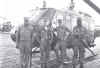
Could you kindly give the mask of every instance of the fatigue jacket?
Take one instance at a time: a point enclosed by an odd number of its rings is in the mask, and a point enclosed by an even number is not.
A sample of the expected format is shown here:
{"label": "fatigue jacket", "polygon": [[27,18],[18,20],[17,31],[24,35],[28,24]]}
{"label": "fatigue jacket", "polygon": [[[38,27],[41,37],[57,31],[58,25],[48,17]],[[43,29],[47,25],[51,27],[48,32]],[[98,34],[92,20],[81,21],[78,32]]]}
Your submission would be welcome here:
{"label": "fatigue jacket", "polygon": [[57,34],[58,39],[62,40],[66,40],[70,31],[69,30],[69,29],[63,26],[60,26],[56,28]]}
{"label": "fatigue jacket", "polygon": [[44,28],[41,33],[41,38],[47,40],[45,39],[50,40],[53,38],[53,34],[51,29],[49,28],[46,29]]}
{"label": "fatigue jacket", "polygon": [[[31,44],[33,40],[32,41],[33,33],[33,29],[31,27],[27,27],[23,26],[19,28],[16,34],[16,46],[21,49],[22,49],[26,46],[29,47],[30,49],[31,45]],[[28,45],[26,45],[26,44],[27,44]]]}
{"label": "fatigue jacket", "polygon": [[85,39],[87,37],[88,33],[88,31],[85,27],[81,26],[82,27],[77,26],[75,28],[74,26],[73,33],[76,38]]}

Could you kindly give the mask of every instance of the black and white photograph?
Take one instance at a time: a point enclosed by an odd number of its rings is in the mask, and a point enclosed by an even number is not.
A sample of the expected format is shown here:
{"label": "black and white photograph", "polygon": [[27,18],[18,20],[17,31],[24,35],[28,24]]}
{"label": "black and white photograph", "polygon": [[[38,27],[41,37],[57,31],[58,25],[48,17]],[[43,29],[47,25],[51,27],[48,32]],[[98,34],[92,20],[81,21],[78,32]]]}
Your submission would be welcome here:
{"label": "black and white photograph", "polygon": [[0,0],[0,68],[100,68],[100,0]]}

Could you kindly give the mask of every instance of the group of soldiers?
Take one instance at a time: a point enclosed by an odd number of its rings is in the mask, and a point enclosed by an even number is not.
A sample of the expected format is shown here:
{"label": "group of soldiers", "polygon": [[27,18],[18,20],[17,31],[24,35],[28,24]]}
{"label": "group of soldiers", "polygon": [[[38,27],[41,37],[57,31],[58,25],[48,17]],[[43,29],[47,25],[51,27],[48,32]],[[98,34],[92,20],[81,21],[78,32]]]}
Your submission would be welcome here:
{"label": "group of soldiers", "polygon": [[[32,62],[31,63],[32,57],[32,49],[34,46],[35,45],[34,42],[36,39],[40,44],[40,52],[41,56],[40,58],[41,64],[41,68],[50,68],[50,66],[48,65],[50,57],[49,57],[51,49],[52,43],[54,42],[56,43],[53,47],[54,47],[54,51],[56,55],[57,61],[57,62],[62,63],[67,62],[65,61],[69,61],[68,59],[68,55],[66,54],[66,50],[69,46],[73,46],[72,47],[74,53],[72,62],[73,68],[76,68],[77,62],[78,60],[80,63],[80,68],[84,68],[83,64],[84,60],[85,46],[87,47],[88,45],[87,41],[88,31],[85,27],[83,27],[82,23],[82,19],[79,17],[77,20],[77,26],[74,27],[72,33],[66,26],[65,28],[62,24],[62,20],[60,18],[58,21],[59,26],[54,29],[53,30],[52,25],[50,22],[49,24],[45,26],[41,26],[41,27],[37,25],[34,25],[30,24],[28,19],[24,19],[24,25],[20,27],[16,33],[16,49],[17,47],[20,51],[20,67],[23,68],[31,68]],[[55,39],[56,37],[56,42],[54,41],[54,37]],[[90,41],[89,41],[90,43],[92,42]],[[79,56],[79,61],[78,59]],[[60,54],[59,52],[60,50]],[[55,34],[55,37],[54,36]]]}

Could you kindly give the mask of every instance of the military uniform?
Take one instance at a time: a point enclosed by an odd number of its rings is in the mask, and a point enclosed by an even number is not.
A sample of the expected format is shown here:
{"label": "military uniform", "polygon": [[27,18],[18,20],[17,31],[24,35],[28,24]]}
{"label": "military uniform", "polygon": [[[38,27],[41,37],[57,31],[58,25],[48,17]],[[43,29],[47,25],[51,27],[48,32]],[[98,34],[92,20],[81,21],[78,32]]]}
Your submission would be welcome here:
{"label": "military uniform", "polygon": [[[56,51],[56,56],[58,60],[59,61],[64,62],[64,60],[68,58],[66,54],[67,42],[67,38],[69,34],[69,32],[68,28],[67,28],[62,25],[61,25],[56,28],[58,41],[57,42],[55,49]],[[60,50],[61,52],[61,58],[58,51]]]}
{"label": "military uniform", "polygon": [[83,68],[83,62],[85,50],[85,46],[83,45],[87,45],[87,41],[86,40],[88,32],[86,28],[82,26],[76,26],[75,28],[74,26],[73,33],[74,34],[72,43],[73,47],[74,54],[73,61],[74,68],[75,68],[75,67],[77,60],[77,59],[79,55],[80,68]]}
{"label": "military uniform", "polygon": [[49,61],[49,57],[51,48],[52,38],[52,34],[51,27],[47,27],[46,25],[45,29],[44,27],[41,33],[41,41],[40,46],[41,58],[40,57],[41,63],[41,68],[49,68],[48,61]]}
{"label": "military uniform", "polygon": [[21,68],[29,68],[29,67],[31,64],[31,58],[32,44],[32,39],[33,31],[32,27],[28,26],[24,26],[20,27],[16,34],[16,46],[20,51],[20,60]]}

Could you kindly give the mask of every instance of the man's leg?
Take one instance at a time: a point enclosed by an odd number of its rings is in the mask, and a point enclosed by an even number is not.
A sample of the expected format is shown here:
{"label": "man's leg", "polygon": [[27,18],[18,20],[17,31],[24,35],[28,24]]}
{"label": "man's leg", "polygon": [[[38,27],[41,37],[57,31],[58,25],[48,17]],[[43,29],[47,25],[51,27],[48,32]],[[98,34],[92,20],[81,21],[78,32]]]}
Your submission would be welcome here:
{"label": "man's leg", "polygon": [[28,55],[28,67],[31,68],[32,64],[32,54],[30,52]]}
{"label": "man's leg", "polygon": [[55,52],[57,61],[60,62],[60,57],[59,53],[60,47],[60,42],[57,42],[56,46],[55,47]]}
{"label": "man's leg", "polygon": [[29,60],[28,54],[25,54],[25,68],[29,68],[28,67],[29,62],[28,64]]}
{"label": "man's leg", "polygon": [[80,64],[80,68],[84,68],[84,59],[85,53],[84,55],[85,51],[85,48],[84,47],[80,47],[79,50],[79,58]]}
{"label": "man's leg", "polygon": [[41,64],[41,68],[46,68],[46,53],[44,52],[46,52],[45,48],[46,50],[45,46],[46,44],[46,40],[45,42],[43,41],[42,40],[40,47],[40,51],[41,57],[40,58]]}
{"label": "man's leg", "polygon": [[20,49],[20,66],[21,68],[25,68],[25,56],[24,49]]}
{"label": "man's leg", "polygon": [[60,46],[61,48],[61,58],[63,64],[65,62],[63,61],[67,58],[66,51],[66,43],[63,41],[62,41]]}
{"label": "man's leg", "polygon": [[78,55],[78,47],[76,46],[74,46],[73,49],[74,54],[72,64],[73,64],[73,68],[76,68]]}
{"label": "man's leg", "polygon": [[23,64],[24,60],[24,56],[20,51],[20,68],[23,68],[24,62]]}
{"label": "man's leg", "polygon": [[40,60],[41,64],[41,68],[45,68],[45,55],[43,51],[41,51],[41,55]]}
{"label": "man's leg", "polygon": [[45,53],[47,54],[45,54],[46,56],[45,60],[46,59],[45,61],[46,63],[46,67],[49,68],[50,68],[50,67],[48,62],[50,58],[50,45],[48,44],[49,42],[47,44],[47,45]]}

